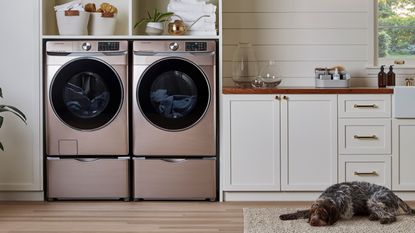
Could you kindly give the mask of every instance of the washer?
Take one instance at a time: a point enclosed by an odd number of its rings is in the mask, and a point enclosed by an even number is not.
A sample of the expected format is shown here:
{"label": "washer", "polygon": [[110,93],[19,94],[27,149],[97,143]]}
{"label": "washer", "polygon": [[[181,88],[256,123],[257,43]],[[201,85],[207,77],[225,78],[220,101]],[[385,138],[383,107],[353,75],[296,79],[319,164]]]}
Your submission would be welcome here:
{"label": "washer", "polygon": [[86,156],[90,155],[97,156],[109,156],[128,155],[129,151],[128,124],[128,41],[47,41],[46,46],[45,83],[44,89],[46,137],[46,155],[51,156]]}
{"label": "washer", "polygon": [[170,156],[191,156],[216,156],[216,41],[212,40],[183,41],[155,40],[151,41],[134,41],[133,46],[134,55],[133,60],[134,65],[133,76],[133,155],[138,156],[157,156],[161,157]]}

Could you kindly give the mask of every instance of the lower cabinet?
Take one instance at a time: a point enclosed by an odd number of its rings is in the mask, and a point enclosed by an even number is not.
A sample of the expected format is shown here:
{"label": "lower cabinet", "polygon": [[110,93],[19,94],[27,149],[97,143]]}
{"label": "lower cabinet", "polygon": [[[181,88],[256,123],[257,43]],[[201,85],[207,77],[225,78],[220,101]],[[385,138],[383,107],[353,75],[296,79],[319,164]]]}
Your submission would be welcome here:
{"label": "lower cabinet", "polygon": [[400,191],[415,191],[415,145],[414,141],[415,137],[415,120],[408,120],[394,119],[392,122],[393,147],[392,158],[393,156],[392,164],[393,162],[392,186],[393,190]]}
{"label": "lower cabinet", "polygon": [[223,190],[228,191],[287,191],[291,190],[306,191],[318,191],[323,190],[328,186],[337,182],[337,95],[225,95],[223,103],[223,126],[222,148],[224,179]]}

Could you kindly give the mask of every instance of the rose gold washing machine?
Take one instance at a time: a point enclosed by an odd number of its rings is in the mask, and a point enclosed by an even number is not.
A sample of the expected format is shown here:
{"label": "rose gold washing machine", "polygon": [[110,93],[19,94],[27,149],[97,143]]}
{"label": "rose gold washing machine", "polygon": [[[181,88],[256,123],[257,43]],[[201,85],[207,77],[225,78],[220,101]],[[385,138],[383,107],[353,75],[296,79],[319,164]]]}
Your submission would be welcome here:
{"label": "rose gold washing machine", "polygon": [[134,170],[134,198],[139,199],[205,199],[214,200],[216,196],[217,114],[216,96],[217,68],[217,40],[158,40],[146,41],[133,41],[133,74],[132,109]]}
{"label": "rose gold washing machine", "polygon": [[44,114],[45,128],[45,150],[47,158],[47,191],[49,199],[58,198],[129,198],[128,173],[129,156],[128,113],[128,41],[47,41],[45,48]]}

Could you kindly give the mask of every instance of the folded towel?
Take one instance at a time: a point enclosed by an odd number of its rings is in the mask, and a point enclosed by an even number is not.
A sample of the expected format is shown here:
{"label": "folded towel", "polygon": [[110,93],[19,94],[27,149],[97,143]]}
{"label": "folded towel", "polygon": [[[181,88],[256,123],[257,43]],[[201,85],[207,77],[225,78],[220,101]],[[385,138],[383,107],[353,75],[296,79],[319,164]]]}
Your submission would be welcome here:
{"label": "folded towel", "polygon": [[81,3],[81,0],[74,0],[76,1],[69,2],[65,4],[55,6],[54,9],[55,11],[59,11],[73,10],[84,11],[84,9]]}
{"label": "folded towel", "polygon": [[[191,12],[175,11],[171,11],[175,14],[181,17],[183,21],[188,22],[193,22],[195,21],[203,15],[207,15],[205,14],[195,12]],[[208,14],[208,16],[206,17],[204,17],[199,20],[200,22],[211,23],[216,23],[216,14],[212,13],[214,14]]]}
{"label": "folded towel", "polygon": [[[194,31],[198,30],[205,31],[212,31],[216,30],[216,26],[215,23],[208,23],[200,20],[195,23],[193,22],[195,21],[185,21],[185,23],[190,29],[188,30],[192,30]],[[194,24],[193,25],[193,26],[190,25]]]}
{"label": "folded towel", "polygon": [[189,29],[186,33],[186,35],[199,36],[216,36],[217,34],[216,30],[212,31],[202,31],[194,30],[196,31],[190,30]]}
{"label": "folded towel", "polygon": [[211,0],[170,0],[171,4],[173,2],[186,3],[190,3],[190,4],[194,3],[198,3],[202,2],[206,3],[210,1]]}
{"label": "folded towel", "polygon": [[214,14],[216,11],[216,6],[212,4],[207,4],[204,2],[190,3],[172,2],[168,4],[167,11],[172,12],[178,11],[189,12],[196,12],[208,14]]}

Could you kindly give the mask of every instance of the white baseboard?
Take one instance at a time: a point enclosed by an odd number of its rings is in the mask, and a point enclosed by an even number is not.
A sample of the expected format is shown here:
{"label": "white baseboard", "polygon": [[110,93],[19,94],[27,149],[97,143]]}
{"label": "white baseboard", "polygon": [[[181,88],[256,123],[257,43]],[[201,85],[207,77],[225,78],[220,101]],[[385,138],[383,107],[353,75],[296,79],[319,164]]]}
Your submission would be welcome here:
{"label": "white baseboard", "polygon": [[44,192],[42,191],[27,191],[23,192],[15,191],[17,192],[11,191],[3,191],[5,192],[0,192],[0,201],[44,201]]}
{"label": "white baseboard", "polygon": [[[317,199],[321,192],[223,192],[222,196],[224,201],[252,201],[250,202],[259,201],[301,201],[313,201]],[[415,201],[415,192],[394,192],[401,198],[406,201]]]}

